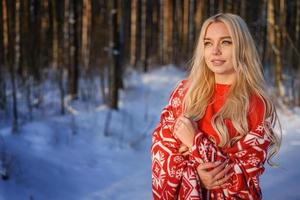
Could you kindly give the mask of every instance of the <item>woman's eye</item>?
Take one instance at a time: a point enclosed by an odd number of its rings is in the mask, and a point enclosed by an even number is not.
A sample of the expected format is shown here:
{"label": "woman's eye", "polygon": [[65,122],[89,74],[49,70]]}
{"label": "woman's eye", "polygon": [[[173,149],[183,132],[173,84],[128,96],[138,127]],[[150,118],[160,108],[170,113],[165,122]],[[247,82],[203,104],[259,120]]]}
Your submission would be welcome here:
{"label": "woman's eye", "polygon": [[210,46],[213,44],[210,42],[204,42],[204,46],[207,46],[205,47]]}
{"label": "woman's eye", "polygon": [[230,41],[222,41],[222,44],[225,45],[231,45],[233,43]]}

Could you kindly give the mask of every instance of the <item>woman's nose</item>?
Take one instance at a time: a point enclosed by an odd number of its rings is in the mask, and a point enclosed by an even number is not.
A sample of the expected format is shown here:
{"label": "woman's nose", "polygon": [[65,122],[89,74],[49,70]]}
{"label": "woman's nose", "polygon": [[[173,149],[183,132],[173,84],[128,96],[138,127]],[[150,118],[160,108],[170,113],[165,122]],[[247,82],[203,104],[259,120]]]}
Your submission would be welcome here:
{"label": "woman's nose", "polygon": [[221,54],[221,50],[219,45],[217,44],[213,46],[212,53],[214,55],[220,55]]}

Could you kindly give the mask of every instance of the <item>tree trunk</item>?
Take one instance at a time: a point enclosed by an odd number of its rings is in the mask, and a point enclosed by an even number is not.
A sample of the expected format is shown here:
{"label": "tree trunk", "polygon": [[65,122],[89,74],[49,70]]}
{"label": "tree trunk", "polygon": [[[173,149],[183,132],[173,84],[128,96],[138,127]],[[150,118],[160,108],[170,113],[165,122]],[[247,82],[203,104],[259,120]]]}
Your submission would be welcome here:
{"label": "tree trunk", "polygon": [[16,12],[18,9],[18,2],[10,1],[11,0],[6,0],[4,4],[4,9],[7,14],[7,23],[8,43],[8,47],[7,62],[9,69],[11,79],[12,93],[12,102],[13,106],[12,111],[13,115],[12,128],[12,132],[15,133],[18,131],[18,107],[16,93],[17,93],[16,78],[16,68],[15,70],[16,65],[15,52],[16,54],[18,38],[16,38],[17,33],[16,35],[17,16]]}
{"label": "tree trunk", "polygon": [[79,69],[78,65],[79,55],[78,51],[79,47],[78,40],[78,33],[77,29],[78,25],[78,13],[76,4],[76,0],[71,0],[69,5],[70,7],[69,11],[70,11],[68,20],[69,26],[69,55],[68,76],[68,95],[70,95],[71,99],[77,98],[78,90],[78,83]]}
{"label": "tree trunk", "polygon": [[37,82],[40,82],[42,78],[41,77],[41,56],[42,55],[41,50],[41,36],[42,30],[41,32],[42,26],[42,21],[40,16],[41,12],[41,1],[37,0],[32,0],[34,1],[30,1],[30,29],[34,31],[33,32],[30,36],[30,49],[31,55],[29,58],[29,62],[28,62],[30,69],[31,67],[31,72]]}
{"label": "tree trunk", "polygon": [[274,48],[275,50],[275,24],[274,5],[273,0],[267,0],[267,33],[268,43],[269,45],[267,46],[271,48],[267,48],[267,56],[268,62],[270,59]]}
{"label": "tree trunk", "polygon": [[[119,41],[124,44],[123,45],[121,52],[121,60],[123,64],[128,63],[129,63],[130,59],[130,36],[131,18],[131,9],[130,1],[132,0],[122,0],[124,1],[120,1],[122,5],[123,15],[123,17],[121,17],[123,21],[122,26],[123,36],[123,40]],[[149,2],[148,0],[147,2]]]}
{"label": "tree trunk", "polygon": [[279,95],[283,97],[285,92],[284,89],[283,85],[282,68],[283,63],[282,58],[283,42],[285,25],[284,4],[284,0],[280,0],[280,5],[279,12],[280,10],[279,24],[275,27],[279,27],[278,28],[275,35],[275,39],[276,49],[279,51],[276,51],[275,56],[276,54],[275,73],[275,83],[277,90],[278,88]]}
{"label": "tree trunk", "polygon": [[53,44],[52,51],[52,61],[53,65],[52,65],[54,69],[57,69],[58,67],[59,48],[58,34],[58,14],[59,14],[56,8],[57,8],[56,0],[54,0],[51,5],[52,5],[52,23],[53,23],[52,26],[53,27],[52,32],[53,37],[52,46]]}
{"label": "tree trunk", "polygon": [[162,17],[163,17],[162,21],[163,25],[163,48],[163,64],[167,64],[171,62],[172,58],[171,56],[172,54],[172,31],[173,24],[172,23],[172,1],[168,0],[165,0],[164,3],[163,8],[162,12],[163,11]]}
{"label": "tree trunk", "polygon": [[158,63],[160,58],[158,57],[160,56],[159,51],[160,47],[159,43],[160,41],[159,39],[160,35],[159,31],[160,31],[159,25],[160,27],[160,0],[154,0],[152,6],[153,6],[153,10],[152,17],[153,15],[152,28],[152,32],[151,49],[151,53],[155,59],[155,62]]}
{"label": "tree trunk", "polygon": [[20,33],[21,33],[20,38],[20,50],[21,55],[20,60],[20,64],[21,68],[19,68],[18,73],[21,77],[22,79],[22,85],[24,85],[26,94],[25,94],[28,113],[26,116],[29,120],[33,120],[33,116],[32,95],[32,88],[33,80],[32,75],[30,71],[29,60],[30,56],[30,51],[28,51],[28,47],[30,47],[30,4],[29,0],[24,0],[22,1],[21,2],[21,16]]}
{"label": "tree trunk", "polygon": [[144,0],[145,8],[146,6],[145,23],[144,27],[145,29],[145,55],[143,65],[143,71],[146,72],[148,71],[149,61],[148,61],[150,50],[150,46],[152,39],[152,30],[153,26],[152,15],[152,4],[150,1],[146,1]]}
{"label": "tree trunk", "polygon": [[141,47],[142,49],[141,43],[142,45],[141,36],[141,32],[142,26],[141,28],[142,14],[142,0],[137,0],[137,10],[136,27],[136,52],[135,50],[136,56],[135,54],[136,62],[135,67],[138,68],[140,67],[141,55]]}
{"label": "tree trunk", "polygon": [[110,90],[109,97],[110,101],[107,103],[109,103],[109,107],[116,110],[118,109],[118,74],[117,76],[118,71],[117,71],[120,66],[119,59],[119,37],[117,15],[117,11],[118,9],[117,4],[117,0],[112,0],[111,3],[111,14],[110,18],[111,22],[111,45],[112,50],[111,52],[112,62],[112,66],[109,71],[110,71],[109,76],[109,92]]}
{"label": "tree trunk", "polygon": [[[295,43],[299,48],[300,44],[300,1],[296,1],[296,14],[295,31]],[[294,60],[293,58],[294,62],[293,62],[296,67],[298,71],[298,80],[300,76],[300,58],[294,54],[297,54],[295,53],[293,54]],[[300,84],[298,84],[298,100],[295,104],[295,105],[300,106]],[[299,53],[300,51],[300,50],[298,51]]]}
{"label": "tree trunk", "polygon": [[[267,46],[268,42],[267,39],[267,35],[268,21],[266,24],[264,23],[261,24],[262,28],[261,29],[261,41],[260,45],[261,47],[260,51],[260,55],[262,55],[262,63],[265,68],[267,52]],[[268,19],[267,12],[268,11],[267,0],[263,0],[263,2],[261,8],[261,18],[264,19]]]}
{"label": "tree trunk", "polygon": [[226,7],[226,12],[233,12],[233,2],[232,1],[234,0],[227,0]]}
{"label": "tree trunk", "polygon": [[215,9],[214,8],[215,4],[215,0],[210,0],[209,3],[210,1],[209,6],[209,15],[211,16],[215,14]]}
{"label": "tree trunk", "polygon": [[195,11],[195,2],[196,4],[195,0],[190,0],[189,7],[189,25],[188,42],[188,54],[189,52],[188,57],[190,58],[192,54],[195,42],[194,40],[195,34],[195,25],[194,21]]}
{"label": "tree trunk", "polygon": [[50,29],[50,21],[49,2],[51,0],[39,0],[41,4],[41,11],[38,16],[41,22],[41,30],[40,28],[41,36],[40,35],[41,40],[39,44],[38,44],[41,58],[40,62],[38,66],[42,69],[43,69],[47,66],[49,66],[50,59],[49,55],[51,55],[52,51],[52,47],[51,43],[52,39],[52,35]]}
{"label": "tree trunk", "polygon": [[65,16],[61,13],[66,14],[61,10],[64,6],[62,5],[65,3],[58,0],[54,0],[52,2],[53,18],[52,22],[53,22],[52,28],[53,26],[53,49],[52,47],[53,53],[53,68],[57,70],[56,74],[57,74],[56,78],[57,78],[59,92],[60,102],[60,112],[62,115],[65,114],[65,109],[64,100],[65,96],[64,81],[64,68],[67,62],[63,60],[67,57],[64,55],[69,54],[64,50],[66,49],[65,42],[66,42],[64,39],[68,34],[65,35],[65,31],[67,30],[67,25],[68,24],[64,23]]}
{"label": "tree trunk", "polygon": [[239,12],[241,17],[246,20],[246,13],[247,9],[246,11],[247,5],[247,0],[241,0],[240,4],[240,8]]}
{"label": "tree trunk", "polygon": [[179,11],[178,2],[179,1],[175,1],[174,3],[172,13],[173,11],[172,17],[173,15],[172,21],[173,25],[172,34],[172,44],[173,52],[172,50],[173,56],[172,54],[174,64],[177,65],[179,64],[179,58],[178,58],[180,54],[179,51],[179,22],[177,12],[178,9]]}
{"label": "tree trunk", "polygon": [[83,8],[82,31],[82,53],[81,51],[83,63],[83,67],[86,71],[90,66],[89,67],[90,53],[90,38],[91,20],[91,13],[92,15],[91,8],[91,0],[83,0]]}
{"label": "tree trunk", "polygon": [[159,52],[160,64],[164,64],[164,59],[165,61],[164,56],[164,5],[165,1],[164,0],[160,0],[159,3],[159,19],[158,17],[159,23]]}
{"label": "tree trunk", "polygon": [[143,68],[143,71],[148,69],[145,68],[146,64],[146,26],[147,4],[146,5],[147,1],[146,0],[142,0],[141,5],[141,30],[140,28],[141,36],[141,55],[140,57]]}
{"label": "tree trunk", "polygon": [[[1,2],[3,13],[2,11],[3,19],[3,60],[3,72],[4,72],[4,68],[7,64],[8,56],[8,22],[7,9],[7,5],[5,0]],[[2,85],[3,89],[3,99],[2,101],[4,106],[3,106],[5,109],[7,100],[6,93],[5,87],[6,89],[5,79],[2,79],[3,81]],[[3,73],[1,73],[3,77],[4,73]]]}
{"label": "tree trunk", "polygon": [[184,1],[183,4],[183,28],[182,26],[183,30],[182,39],[183,43],[182,47],[183,51],[182,51],[185,58],[186,56],[187,58],[189,50],[188,39],[189,23],[189,1]]}
{"label": "tree trunk", "polygon": [[[65,94],[64,85],[64,68],[68,69],[69,72],[71,63],[70,50],[70,25],[70,20],[71,22],[70,13],[70,0],[65,0],[64,3],[64,11],[63,30],[63,55],[63,64],[61,68],[60,69],[59,78],[60,82],[59,84],[61,96],[61,102],[64,103]],[[72,83],[71,82],[70,74],[68,74],[68,85]],[[68,95],[70,91],[70,88],[68,88],[68,93],[67,91]]]}
{"label": "tree trunk", "polygon": [[[218,11],[220,12],[224,12],[224,0],[219,0],[218,3]],[[201,4],[203,4],[203,1],[201,1]]]}
{"label": "tree trunk", "polygon": [[123,68],[124,64],[124,58],[125,50],[124,52],[125,38],[126,33],[125,35],[126,30],[125,23],[126,19],[125,6],[126,1],[117,1],[118,5],[117,4],[118,10],[117,9],[118,14],[117,17],[117,21],[119,29],[118,33],[119,33],[118,37],[119,41],[119,66],[117,76],[117,88],[120,89],[124,89],[123,76],[123,72],[124,72]]}
{"label": "tree trunk", "polygon": [[[1,1],[0,6],[0,70],[2,69],[2,65],[4,65],[4,56],[5,52],[4,45],[4,37],[3,39],[4,33],[3,35],[4,31],[3,16],[4,16],[3,11],[3,5],[2,7],[3,1]],[[0,71],[0,77],[2,73],[1,72],[3,71]],[[0,78],[0,85],[1,83],[1,76]]]}
{"label": "tree trunk", "polygon": [[205,6],[204,1],[199,1],[201,2],[196,2],[196,8],[195,15],[194,19],[196,36],[198,36],[200,34],[200,30],[203,22],[204,20],[204,14],[205,8],[204,10]]}
{"label": "tree trunk", "polygon": [[20,7],[21,5],[20,0],[16,0],[15,5],[15,38],[15,42],[14,49],[15,53],[14,60],[15,70],[18,70],[20,67],[20,58],[21,54],[20,49],[20,40],[21,36],[20,31]]}
{"label": "tree trunk", "polygon": [[7,29],[6,27],[7,25],[6,18],[6,10],[3,10],[7,7],[3,4],[6,4],[5,1],[1,1],[0,4],[0,109],[3,110],[6,108],[6,94],[5,75],[5,65],[6,51],[7,51],[5,43],[5,37]]}
{"label": "tree trunk", "polygon": [[132,0],[131,3],[131,31],[130,33],[131,37],[130,52],[130,65],[132,66],[136,66],[136,49],[137,27],[137,1],[139,0]]}

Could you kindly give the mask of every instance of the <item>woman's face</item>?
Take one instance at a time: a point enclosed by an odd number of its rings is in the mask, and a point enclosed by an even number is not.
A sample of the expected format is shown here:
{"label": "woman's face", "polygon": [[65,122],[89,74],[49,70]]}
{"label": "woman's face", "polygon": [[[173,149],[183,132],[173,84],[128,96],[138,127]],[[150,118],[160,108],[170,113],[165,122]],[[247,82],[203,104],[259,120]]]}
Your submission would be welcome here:
{"label": "woman's face", "polygon": [[236,77],[236,73],[233,67],[232,55],[233,49],[233,44],[232,39],[227,28],[225,24],[221,22],[214,22],[209,25],[206,31],[204,39],[204,56],[206,64],[211,71],[214,72],[215,78],[216,83],[228,84],[232,84]]}

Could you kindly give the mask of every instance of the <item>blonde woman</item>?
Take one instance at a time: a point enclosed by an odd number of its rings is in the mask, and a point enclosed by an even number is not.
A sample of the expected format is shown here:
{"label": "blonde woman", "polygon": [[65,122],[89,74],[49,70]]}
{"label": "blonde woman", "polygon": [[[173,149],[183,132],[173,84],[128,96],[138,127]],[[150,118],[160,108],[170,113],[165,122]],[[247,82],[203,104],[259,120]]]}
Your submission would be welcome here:
{"label": "blonde woman", "polygon": [[160,122],[153,132],[151,154],[152,152],[152,190],[154,199],[261,199],[262,195],[259,183],[259,176],[264,172],[264,162],[278,152],[280,145],[280,139],[274,131],[275,124],[278,120],[275,109],[266,91],[266,84],[263,76],[261,63],[253,40],[245,23],[239,16],[232,14],[218,14],[206,20],[202,27],[192,62],[190,74],[185,80],[181,81],[172,93],[167,106],[163,109]]}

